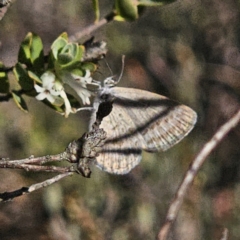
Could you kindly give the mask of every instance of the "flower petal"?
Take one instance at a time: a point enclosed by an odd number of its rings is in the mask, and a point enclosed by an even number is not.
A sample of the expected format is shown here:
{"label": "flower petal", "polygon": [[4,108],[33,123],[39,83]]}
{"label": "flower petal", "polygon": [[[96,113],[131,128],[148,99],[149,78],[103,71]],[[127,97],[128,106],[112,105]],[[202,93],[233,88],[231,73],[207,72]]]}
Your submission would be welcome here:
{"label": "flower petal", "polygon": [[65,92],[66,91],[61,91],[60,97],[61,96],[63,98],[65,105],[65,117],[69,117],[67,116],[72,112],[73,112],[71,105],[69,101]]}
{"label": "flower petal", "polygon": [[53,95],[49,94],[47,94],[47,97],[46,97],[49,102],[53,104],[55,101],[55,97]]}
{"label": "flower petal", "polygon": [[37,93],[38,92],[39,93],[44,92],[45,89],[36,84],[34,84],[34,87]]}
{"label": "flower petal", "polygon": [[46,92],[42,92],[40,93],[36,96],[36,99],[40,101],[41,101],[45,99],[45,97],[46,99],[48,94]]}
{"label": "flower petal", "polygon": [[48,71],[49,72],[45,72],[44,75],[43,73],[41,77],[43,88],[50,89],[53,87],[55,79],[55,75],[52,72]]}
{"label": "flower petal", "polygon": [[82,82],[76,81],[72,76],[66,75],[65,78],[65,83],[69,85],[77,94],[81,99],[84,105],[86,104],[90,104],[90,100],[89,98],[92,94],[93,93],[86,88],[86,84],[82,84]]}

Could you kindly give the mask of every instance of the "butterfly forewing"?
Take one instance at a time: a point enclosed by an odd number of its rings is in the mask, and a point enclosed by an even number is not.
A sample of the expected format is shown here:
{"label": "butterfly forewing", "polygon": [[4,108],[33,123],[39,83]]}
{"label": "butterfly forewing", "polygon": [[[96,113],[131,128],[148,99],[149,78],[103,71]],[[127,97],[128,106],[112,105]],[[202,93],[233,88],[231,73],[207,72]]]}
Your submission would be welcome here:
{"label": "butterfly forewing", "polygon": [[[132,119],[135,125],[132,133],[139,139],[138,143],[141,148],[147,151],[164,151],[176,144],[191,131],[196,121],[196,113],[190,108],[180,104],[163,96],[153,93],[138,89],[126,88],[116,88],[114,90],[114,95],[116,99],[113,104],[114,108],[119,108],[120,105],[124,105],[128,116]],[[125,133],[121,132],[122,135],[128,135],[129,131]]]}

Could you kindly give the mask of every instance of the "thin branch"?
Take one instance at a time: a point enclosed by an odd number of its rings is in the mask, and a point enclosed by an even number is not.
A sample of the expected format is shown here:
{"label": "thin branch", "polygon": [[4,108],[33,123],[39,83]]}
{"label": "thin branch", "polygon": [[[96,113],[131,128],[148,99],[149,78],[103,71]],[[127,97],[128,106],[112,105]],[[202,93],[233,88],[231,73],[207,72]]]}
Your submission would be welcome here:
{"label": "thin branch", "polygon": [[14,164],[35,164],[39,165],[44,164],[50,162],[56,162],[63,161],[63,160],[68,158],[67,153],[65,152],[62,153],[54,155],[50,155],[39,157],[30,156],[30,157],[23,159],[18,160],[14,160],[2,159],[2,162],[0,159],[0,169],[2,165],[4,165],[5,162],[8,162]]}
{"label": "thin branch", "polygon": [[70,173],[66,173],[60,174],[54,177],[44,181],[43,182],[31,185],[28,190],[28,193],[35,191],[41,188],[46,187],[61,180],[61,179],[66,177],[69,176],[73,175],[73,174],[71,171]]}
{"label": "thin branch", "polygon": [[92,34],[92,33],[114,19],[114,16],[117,15],[113,12],[112,12],[105,17],[96,23],[93,24],[87,27],[80,31],[69,37],[69,40],[73,42],[78,42],[81,38],[86,37]]}
{"label": "thin branch", "polygon": [[34,165],[19,163],[14,163],[10,161],[0,161],[0,168],[4,168],[19,169],[23,169],[27,171],[32,171],[37,172],[41,171],[50,172],[60,173],[71,172],[77,172],[75,171],[73,166],[67,167],[48,166],[44,166]]}
{"label": "thin branch", "polygon": [[203,164],[208,156],[213,150],[223,139],[240,121],[240,109],[236,114],[223,125],[219,128],[219,129],[209,141],[204,145],[202,149],[197,155],[190,166],[188,171],[187,171],[183,180],[168,210],[164,225],[162,227],[159,232],[158,236],[158,240],[163,240],[167,239],[168,234],[172,225],[172,224],[176,218],[183,201],[185,195],[194,178],[197,174],[200,168]]}
{"label": "thin branch", "polygon": [[39,183],[31,185],[30,187],[23,187],[20,189],[16,190],[12,192],[8,192],[0,193],[0,201],[2,201],[4,202],[25,194],[30,193],[37,190],[50,185],[57,182],[62,179],[69,176],[73,175],[73,173],[69,172],[71,173],[66,173],[60,174],[54,177]]}

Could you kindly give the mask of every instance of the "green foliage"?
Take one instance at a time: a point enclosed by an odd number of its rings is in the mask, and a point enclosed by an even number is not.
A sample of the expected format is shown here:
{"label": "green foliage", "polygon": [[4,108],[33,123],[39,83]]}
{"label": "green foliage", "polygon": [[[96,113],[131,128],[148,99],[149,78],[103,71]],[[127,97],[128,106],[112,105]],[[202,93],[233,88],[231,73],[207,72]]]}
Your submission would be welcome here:
{"label": "green foliage", "polygon": [[93,7],[95,15],[95,20],[96,18],[95,22],[98,22],[100,18],[100,15],[99,2],[98,0],[92,0],[93,4]]}
{"label": "green foliage", "polygon": [[130,0],[115,0],[115,3],[114,10],[116,13],[116,15],[114,19],[120,21],[133,21],[137,19],[142,12],[144,8],[144,7],[153,6],[160,6],[177,1],[175,0]]}
{"label": "green foliage", "polygon": [[40,78],[35,74],[31,71],[28,71],[28,74],[29,78],[30,78],[36,83],[42,84],[42,82]]}
{"label": "green foliage", "polygon": [[3,70],[4,66],[2,62],[0,62],[0,93],[8,93],[9,91],[9,83],[7,73],[5,71],[1,71],[2,68]]}
{"label": "green foliage", "polygon": [[135,1],[129,0],[116,0],[115,3],[115,9],[117,13],[117,16],[114,18],[117,20],[123,20],[132,21],[137,19],[138,17],[138,11],[137,6]]}
{"label": "green foliage", "polygon": [[31,78],[29,76],[27,70],[23,66],[21,63],[17,63],[14,68],[13,70],[14,74],[20,85],[23,90],[27,93],[33,90],[33,82]]}
{"label": "green foliage", "polygon": [[[18,61],[13,69],[14,74],[20,86],[24,92],[24,93],[28,95],[33,96],[35,95],[33,78],[31,76],[35,75],[35,76],[39,75],[39,76],[43,73],[44,69],[44,61],[43,46],[41,38],[37,35],[33,33],[28,33],[22,42],[20,46],[19,52],[18,55]],[[13,94],[14,99],[18,106],[19,106],[19,99],[14,96],[17,94]],[[20,109],[24,110],[27,108],[22,106]],[[22,99],[21,102],[23,102]]]}
{"label": "green foliage", "polygon": [[[86,50],[84,45],[69,42],[67,33],[62,33],[53,43],[50,51],[48,55],[44,57],[42,39],[37,35],[32,33],[28,33],[22,42],[20,46],[18,57],[18,61],[13,68],[14,75],[20,87],[19,91],[11,90],[13,99],[20,109],[26,112],[27,108],[26,104],[22,97],[22,93],[31,96],[36,96],[36,98],[57,111],[61,113],[65,112],[66,117],[71,112],[76,111],[71,108],[71,102],[76,106],[76,99],[72,97],[68,97],[65,92],[64,85],[67,84],[74,89],[85,104],[89,102],[90,93],[86,90],[81,90],[86,88],[86,84],[91,84],[91,75],[90,73],[96,70],[96,63],[82,61]],[[7,74],[3,64],[0,64],[0,80],[1,82],[0,93],[9,93],[9,84]],[[85,93],[81,93],[81,91],[85,91]],[[63,108],[69,108],[67,110]]]}
{"label": "green foliage", "polygon": [[35,72],[39,74],[41,74],[44,68],[44,61],[43,46],[42,41],[40,37],[33,33],[28,33],[24,40],[23,41],[20,46],[18,57],[19,64],[20,63],[25,64],[29,70],[33,70]]}
{"label": "green foliage", "polygon": [[81,66],[81,60],[83,55],[84,49],[85,48],[81,45],[76,44],[78,43],[69,43],[67,33],[63,33],[54,41],[51,47],[51,51],[50,53],[51,57],[50,59],[49,66],[54,67],[55,70],[57,75],[60,75],[61,71],[64,70],[68,70],[79,69]]}
{"label": "green foliage", "polygon": [[21,94],[20,94],[16,91],[12,91],[11,93],[14,101],[19,108],[20,109],[25,112],[28,112],[28,109],[26,103],[22,97]]}
{"label": "green foliage", "polygon": [[83,64],[82,62],[81,69],[86,71],[87,70],[91,71],[89,72],[94,72],[96,69],[96,64],[95,64],[91,62],[84,62]]}

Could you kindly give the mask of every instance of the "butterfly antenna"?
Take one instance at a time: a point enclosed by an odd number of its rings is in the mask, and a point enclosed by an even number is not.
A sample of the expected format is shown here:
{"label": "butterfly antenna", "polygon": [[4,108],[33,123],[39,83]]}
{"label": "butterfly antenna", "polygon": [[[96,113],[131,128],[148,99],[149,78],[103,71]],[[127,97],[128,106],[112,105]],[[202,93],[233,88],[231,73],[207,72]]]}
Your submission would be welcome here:
{"label": "butterfly antenna", "polygon": [[116,82],[117,85],[120,81],[123,75],[124,67],[125,59],[125,55],[123,55],[122,58],[122,67],[120,75],[117,81]]}
{"label": "butterfly antenna", "polygon": [[[125,56],[123,54],[122,59],[122,67],[120,75],[118,79],[116,80],[115,81],[113,74],[112,76],[105,79],[104,82],[104,86],[113,87],[117,85],[120,81],[123,75],[124,65]],[[109,68],[111,70],[109,66],[110,65],[107,65]],[[111,72],[112,74],[112,71]]]}
{"label": "butterfly antenna", "polygon": [[105,63],[107,66],[111,74],[112,77],[113,75],[113,74],[112,70],[109,65],[107,61],[106,60],[107,59],[103,59],[105,60]]}

